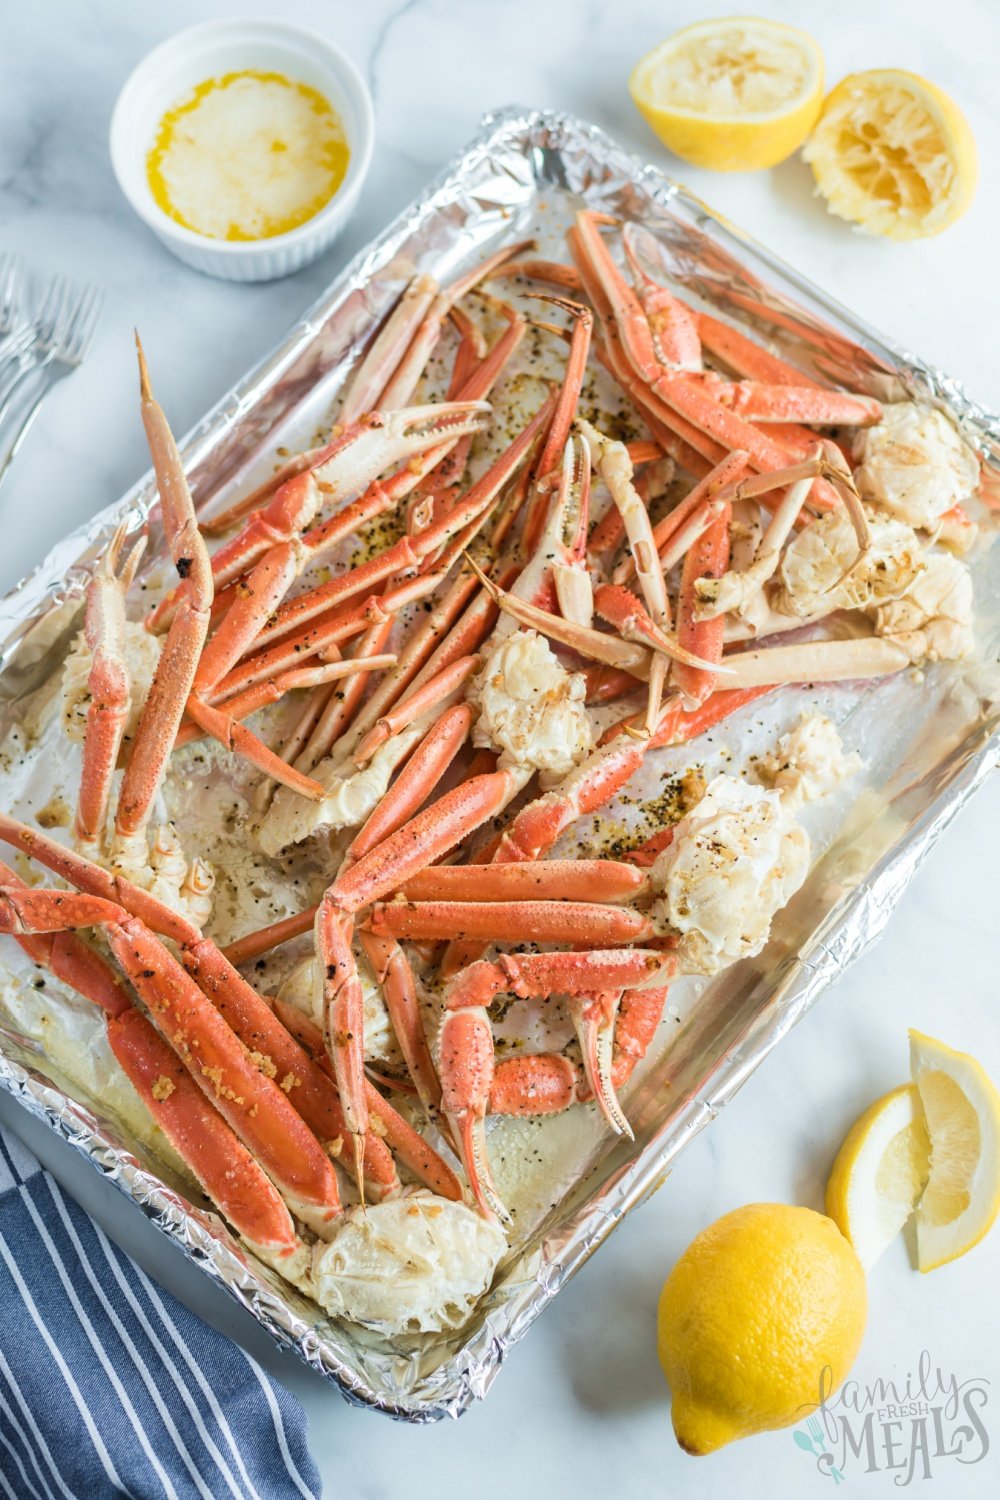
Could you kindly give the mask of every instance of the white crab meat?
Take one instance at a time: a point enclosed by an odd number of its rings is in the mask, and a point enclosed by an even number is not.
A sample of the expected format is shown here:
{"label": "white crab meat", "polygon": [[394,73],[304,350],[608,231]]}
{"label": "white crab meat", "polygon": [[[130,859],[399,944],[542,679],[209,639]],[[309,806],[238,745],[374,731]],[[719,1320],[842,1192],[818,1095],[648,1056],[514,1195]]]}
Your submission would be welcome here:
{"label": "white crab meat", "polygon": [[533,630],[517,630],[496,646],[470,688],[469,701],[480,707],[473,737],[476,747],[500,749],[500,768],[539,770],[544,784],[565,777],[593,748],[594,734],[584,703],[586,689],[583,675],[566,671],[545,639]]}
{"label": "white crab meat", "polygon": [[857,434],[855,455],[860,461],[854,477],[862,496],[887,509],[898,519],[920,529],[933,530],[942,514],[973,495],[979,482],[978,459],[951,421],[935,408],[923,403],[903,402],[885,405],[880,423]]}
{"label": "white crab meat", "polygon": [[101,861],[199,927],[204,927],[212,915],[212,894],[216,879],[211,866],[198,857],[188,860],[172,824],[165,823],[157,826],[150,839],[145,828],[130,836],[113,834],[108,858]]}
{"label": "white crab meat", "polygon": [[870,517],[870,547],[859,559],[856,534],[846,513],[840,509],[814,520],[788,542],[779,567],[779,584],[772,601],[777,612],[803,619],[838,609],[863,609],[902,596],[927,565],[926,552],[912,528],[898,520]]}
{"label": "white crab meat", "polygon": [[973,621],[973,586],[971,574],[963,562],[947,552],[927,553],[927,566],[902,596],[877,609],[874,614],[877,632],[903,647],[914,661],[939,661],[958,660],[972,653],[974,646]]}
{"label": "white crab meat", "polygon": [[856,774],[863,763],[856,752],[846,752],[836,727],[828,717],[818,712],[804,712],[797,726],[779,738],[775,750],[761,759],[756,768],[782,796],[787,808],[819,800],[828,795],[843,781]]}
{"label": "white crab meat", "polygon": [[287,847],[317,835],[362,826],[384,797],[395,769],[424,734],[427,725],[421,721],[387,740],[360,770],[350,761],[327,758],[309,773],[328,791],[322,801],[311,801],[288,787],[279,786],[257,832],[259,847],[272,858]]}
{"label": "white crab meat", "polygon": [[654,888],[663,894],[654,911],[657,917],[680,935],[677,952],[682,972],[714,975],[738,960],[760,953],[767,940],[773,918],[802,884],[809,868],[810,840],[779,793],[723,774],[713,779],[701,800],[677,826],[671,844],[659,855],[651,871]]}
{"label": "white crab meat", "polygon": [[[363,993],[364,1055],[366,1060],[384,1065],[395,1072],[403,1068],[403,1059],[384,999],[362,949],[355,945],[354,954]],[[323,984],[321,967],[313,953],[296,964],[277,989],[277,999],[293,1006],[321,1026],[323,1019]]]}
{"label": "white crab meat", "polygon": [[[93,655],[82,630],[73,642],[63,665],[61,687],[61,719],[67,738],[76,743],[82,743],[87,725],[87,714],[91,699],[89,683]],[[124,732],[126,742],[133,738],[146,702],[161,649],[161,640],[147,631],[140,622],[125,621],[125,656],[131,683],[129,712]]]}
{"label": "white crab meat", "polygon": [[331,1242],[314,1247],[313,1294],[328,1312],[388,1335],[438,1332],[462,1328],[492,1281],[498,1262],[508,1246],[502,1231],[465,1206],[420,1189],[379,1204],[348,1210]]}

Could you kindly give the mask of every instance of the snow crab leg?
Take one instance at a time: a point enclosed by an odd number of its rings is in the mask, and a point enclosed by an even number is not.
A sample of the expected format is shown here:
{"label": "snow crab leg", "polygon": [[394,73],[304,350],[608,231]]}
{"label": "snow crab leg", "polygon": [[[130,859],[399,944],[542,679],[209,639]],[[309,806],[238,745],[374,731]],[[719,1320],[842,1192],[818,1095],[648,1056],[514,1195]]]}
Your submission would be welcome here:
{"label": "snow crab leg", "polygon": [[145,537],[138,541],[119,570],[126,531],[125,522],[117,530],[99,564],[87,592],[84,626],[85,639],[93,655],[87,684],[90,695],[80,785],[74,831],[78,845],[94,853],[100,850],[106,829],[113,777],[130,707],[131,685],[125,651],[125,595],[133,580],[145,545]]}
{"label": "snow crab leg", "polygon": [[[161,934],[177,945],[183,967],[175,966],[188,982],[185,992],[193,1025],[205,1014],[223,1020],[241,1056],[251,1058],[251,1072],[272,1099],[277,1095],[279,1113],[291,1127],[289,1150],[300,1152],[304,1171],[310,1162],[315,1173],[318,1142],[325,1142],[338,1161],[348,1132],[344,1108],[334,1083],[280,1022],[267,1003],[238,972],[231,960],[191,923],[145,891],[13,819],[0,815],[0,838],[105,904],[122,910],[149,931]],[[392,1158],[377,1140],[366,1147],[367,1179],[358,1172],[359,1187],[368,1180],[370,1196],[383,1196],[399,1187]],[[325,1180],[336,1194],[336,1179],[326,1173]],[[357,1164],[349,1158],[344,1161],[348,1170],[357,1170]],[[435,1180],[448,1169],[434,1165]],[[247,1109],[252,1111],[254,1094],[247,1095]],[[311,1213],[310,1222],[321,1228],[321,1220]],[[267,1158],[254,1148],[255,1154],[267,1167]],[[151,983],[156,979],[155,971],[144,977]]]}
{"label": "snow crab leg", "polygon": [[499,771],[469,780],[447,793],[369,851],[333,881],[325,893],[315,917],[316,948],[324,971],[324,1031],[358,1164],[369,1125],[363,1073],[363,997],[351,946],[356,916],[375,901],[460,844],[466,836],[497,812],[509,794],[512,773]]}
{"label": "snow crab leg", "polygon": [[[676,964],[672,955],[644,949],[499,956],[495,962],[476,961],[458,973],[449,986],[446,998],[448,1010],[441,1033],[440,1058],[443,1109],[457,1141],[466,1176],[481,1212],[488,1218],[510,1219],[493,1181],[486,1142],[485,1121],[494,1082],[495,1063],[493,1042],[487,1007],[500,993],[509,992],[521,998],[545,998],[555,993],[582,1001],[589,1011],[594,993],[604,994],[658,987],[673,974]],[[607,1075],[610,1050],[602,1039],[600,1060],[597,1053],[596,1029],[608,1032],[607,1011],[590,1031],[594,1016],[587,1015],[588,1036],[596,1037],[584,1052],[595,1071]],[[610,1103],[598,1078],[606,1106]],[[607,1009],[614,1011],[617,999]]]}
{"label": "snow crab leg", "polygon": [[153,1117],[215,1205],[250,1244],[279,1259],[294,1253],[298,1243],[291,1215],[268,1176],[195,1081],[179,1057],[145,1016],[138,1011],[112,967],[71,931],[36,933],[22,896],[30,890],[10,868],[0,862],[0,927],[12,933],[29,956],[104,1011],[108,1043],[119,1064]]}

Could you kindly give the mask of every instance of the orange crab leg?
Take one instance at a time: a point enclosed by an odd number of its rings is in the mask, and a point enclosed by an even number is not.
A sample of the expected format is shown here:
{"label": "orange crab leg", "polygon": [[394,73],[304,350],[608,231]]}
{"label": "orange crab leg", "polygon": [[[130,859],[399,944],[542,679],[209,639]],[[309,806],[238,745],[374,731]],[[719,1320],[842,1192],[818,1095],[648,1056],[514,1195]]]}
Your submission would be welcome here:
{"label": "orange crab leg", "polygon": [[363,601],[347,601],[273,647],[246,657],[223,678],[210,696],[210,702],[218,704],[262,681],[268,681],[316,656],[332,646],[337,646],[383,623],[391,625],[399,610],[431,594],[441,579],[441,574],[427,575],[387,587],[384,593],[371,595]]}
{"label": "orange crab leg", "polygon": [[548,477],[561,460],[576,411],[585,375],[593,328],[593,314],[588,307],[565,298],[543,293],[531,294],[550,303],[574,319],[568,357],[557,401],[535,469],[535,493],[525,517],[522,546],[528,556],[535,550],[544,527],[548,505]]}
{"label": "orange crab leg", "polygon": [[379,719],[369,732],[362,738],[353,755],[354,764],[362,767],[385,741],[443,703],[464,685],[480,669],[481,659],[478,653],[456,659],[402,697],[388,713]]}
{"label": "orange crab leg", "polygon": [[388,382],[398,367],[416,333],[439,291],[436,281],[428,275],[420,273],[412,278],[372,343],[348,386],[340,413],[341,422],[346,424],[377,406]]}
{"label": "orange crab leg", "polygon": [[[577,214],[575,230],[568,238],[575,258],[579,257],[586,282],[588,270],[600,285],[627,361],[648,390],[647,401],[658,415],[665,406],[727,450],[742,449],[748,452],[754,466],[764,471],[788,467],[789,451],[715,399],[703,382],[690,375],[665,371],[658,361],[654,341],[640,303],[619,272],[596,226],[607,218],[585,210]],[[819,480],[814,488],[816,500],[822,499],[827,508],[836,503],[834,494]]]}
{"label": "orange crab leg", "polygon": [[654,278],[647,267],[646,259],[652,250],[662,256],[661,247],[650,232],[633,223],[626,223],[623,229],[623,248],[632,271],[638,297],[648,322],[659,364],[668,368],[695,372],[701,369],[701,343],[694,311]]}
{"label": "orange crab leg", "polygon": [[267,775],[301,795],[315,801],[322,801],[327,794],[323,785],[293,768],[228,712],[211,706],[191,696],[187,704],[187,711],[198,727],[209,734],[225,747],[242,755]]}
{"label": "orange crab leg", "polygon": [[553,859],[521,864],[495,865],[435,865],[409,879],[400,889],[407,902],[459,900],[463,902],[495,902],[535,900],[599,901],[606,903],[633,901],[647,894],[648,882],[641,872],[624,862],[608,859],[588,859],[570,860]]}
{"label": "orange crab leg", "polygon": [[[653,541],[661,558],[667,544],[704,504],[717,496],[719,492],[738,479],[746,468],[748,456],[743,450],[735,450],[724,458],[697,483],[678,505],[658,522],[653,529]],[[627,557],[613,574],[612,582],[616,584],[628,583],[634,569],[633,558]]]}
{"label": "orange crab leg", "polygon": [[510,993],[522,998],[588,994],[596,990],[641,989],[662,984],[663,979],[672,977],[677,961],[671,954],[648,949],[613,949],[584,952],[562,952],[514,955],[501,953],[495,961],[478,960],[463,970],[448,984],[446,1003],[450,1011],[489,1005],[500,993]]}
{"label": "orange crab leg", "polygon": [[611,1059],[616,1022],[624,990],[586,992],[569,998],[567,1003],[580,1045],[585,1078],[601,1113],[614,1133],[633,1139],[633,1132],[622,1109],[611,1081]]}
{"label": "orange crab leg", "polygon": [[116,903],[88,894],[4,888],[0,908],[3,930],[13,933],[59,931],[100,926],[113,954],[201,1088],[243,1142],[293,1200],[332,1218],[340,1209],[334,1172],[318,1143],[280,1088],[255,1068],[235,1035],[195,982],[147,927]]}
{"label": "orange crab leg", "polygon": [[489,1091],[487,1107],[489,1113],[525,1117],[561,1113],[579,1100],[580,1073],[569,1058],[558,1052],[511,1056],[495,1064]]}
{"label": "orange crab leg", "polygon": [[[392,653],[361,659],[353,658],[339,659],[312,666],[301,667],[284,672],[271,681],[259,682],[249,688],[226,699],[224,705],[224,716],[232,721],[243,720],[264,707],[279,701],[289,692],[305,688],[325,687],[345,679],[392,667],[398,659]],[[174,747],[178,748],[199,738],[200,725],[189,723],[182,725]],[[202,704],[201,711],[207,706]]]}
{"label": "orange crab leg", "polygon": [[366,925],[379,936],[420,940],[433,939],[484,940],[501,942],[625,944],[652,940],[657,934],[656,926],[647,916],[629,908],[576,901],[542,899],[489,903],[454,900],[433,900],[419,903],[403,900],[375,903]]}
{"label": "orange crab leg", "polygon": [[465,703],[449,707],[430,729],[393,782],[390,793],[371,814],[349,847],[348,858],[354,862],[369,852],[415,814],[445,773],[470,731],[473,719],[472,709]]}
{"label": "orange crab leg", "polygon": [[509,796],[514,779],[509,772],[496,772],[467,782],[450,791],[371,850],[332,883],[320,903],[315,920],[316,942],[324,972],[324,1030],[349,1128],[354,1140],[355,1155],[358,1160],[369,1127],[363,1075],[363,996],[351,948],[354,914],[457,846],[471,832],[499,810]]}
{"label": "orange crab leg", "polygon": [[489,597],[481,593],[478,579],[467,566],[463,566],[440,600],[402,646],[396,666],[379,684],[363,708],[344,722],[341,732],[351,724],[343,749],[345,754],[351,753],[363,735],[389,710],[411,683],[419,685],[424,673],[429,675],[448,662],[477,649],[493,624],[497,611]]}
{"label": "orange crab leg", "polygon": [[406,351],[381,395],[381,402],[386,409],[404,406],[412,395],[440,336],[441,330],[451,308],[479,283],[488,279],[497,268],[531,246],[534,241],[526,240],[502,248],[481,261],[437,294],[417,328]]}
{"label": "orange crab leg", "polygon": [[452,1132],[469,1184],[481,1213],[486,1219],[508,1222],[510,1218],[496,1188],[490,1167],[485,1134],[485,1117],[490,1100],[495,1068],[494,1046],[487,1009],[479,1005],[466,1009],[449,1011],[442,1026],[439,1047],[442,1094],[441,1108]]}
{"label": "orange crab leg", "polygon": [[369,662],[378,659],[378,653],[388,641],[394,623],[390,618],[371,627],[359,641],[352,657],[363,669],[341,690],[336,689],[325,702],[305,735],[304,743],[297,745],[298,734],[294,735],[283,751],[283,758],[293,762],[301,755],[300,769],[311,770],[328,755],[332,746],[347,725],[364,696],[370,682]]}
{"label": "orange crab leg", "polygon": [[[678,608],[678,639],[685,649],[713,663],[721,663],[724,637],[724,618],[701,620],[697,618],[697,582],[720,577],[728,568],[730,544],[731,505],[725,501],[723,510],[686,554],[682,571]],[[713,693],[719,672],[678,662],[673,669],[673,681],[690,707],[699,706]]]}
{"label": "orange crab leg", "polygon": [[318,908],[317,904],[257,931],[249,934],[226,945],[220,950],[232,965],[237,966],[249,963],[287,941],[303,935],[313,929]]}
{"label": "orange crab leg", "polygon": [[772,353],[734,327],[707,313],[699,311],[694,314],[702,345],[739,376],[775,385],[808,386],[821,390],[826,388],[798,369]]}
{"label": "orange crab leg", "polygon": [[487,1007],[498,994],[506,991],[524,998],[557,993],[583,997],[597,986],[602,990],[652,986],[662,974],[671,973],[675,962],[671,956],[642,950],[500,956],[495,963],[475,962],[454,978],[447,992],[448,1011],[441,1030],[440,1048],[442,1107],[456,1140],[469,1183],[481,1212],[488,1218],[509,1218],[492,1179],[486,1144],[484,1123],[494,1087],[495,1057]]}
{"label": "orange crab leg", "polygon": [[808,386],[771,385],[758,381],[743,380],[730,382],[720,382],[712,387],[713,397],[722,405],[754,423],[792,423],[810,425],[868,427],[882,420],[882,408],[879,402],[871,398]]}
{"label": "orange crab leg", "polygon": [[405,536],[368,562],[282,605],[271,622],[256,635],[257,644],[262,647],[304,624],[336,603],[369,588],[374,584],[398,572],[415,568],[428,561],[464,527],[483,518],[502,487],[526,458],[547,412],[545,407],[532,419],[486,474],[471,488],[459,503],[424,532],[412,537]]}
{"label": "orange crab leg", "polygon": [[175,616],[164,642],[126,767],[116,813],[116,833],[122,837],[135,837],[145,828],[162,781],[190,691],[207,634],[213,591],[211,563],[197,524],[183,466],[164,413],[152,395],[142,347],[137,338],[142,418],[157,480],[165,533],[181,582]]}
{"label": "orange crab leg", "polygon": [[421,1103],[429,1118],[436,1119],[441,1099],[441,1086],[427,1040],[412,970],[403,949],[395,939],[369,930],[361,930],[359,939],[380,986],[400,1049]]}
{"label": "orange crab leg", "polygon": [[[18,936],[15,940],[35,961],[106,1012],[108,1042],[118,1062],[154,1118],[209,1197],[248,1241],[274,1255],[286,1255],[297,1247],[297,1237],[288,1211],[266,1174],[192,1080],[180,1060],[146,1018],[135,1007],[111,965],[71,932],[56,933]],[[0,862],[0,878],[7,887],[28,889],[12,870]]]}
{"label": "orange crab leg", "polygon": [[88,679],[89,704],[83,750],[81,777],[74,831],[77,842],[96,849],[105,834],[112,782],[129,709],[131,685],[125,652],[125,621],[124,598],[133,579],[146,541],[142,538],[132,550],[119,573],[118,568],[127,527],[122,522],[98,564],[87,591],[83,634],[93,657]]}
{"label": "orange crab leg", "polygon": [[263,1169],[188,1074],[176,1055],[144,1016],[133,1008],[107,1022],[108,1041],[114,1055],[155,1120],[212,1201],[245,1239],[276,1257],[293,1254],[299,1244],[289,1212]]}

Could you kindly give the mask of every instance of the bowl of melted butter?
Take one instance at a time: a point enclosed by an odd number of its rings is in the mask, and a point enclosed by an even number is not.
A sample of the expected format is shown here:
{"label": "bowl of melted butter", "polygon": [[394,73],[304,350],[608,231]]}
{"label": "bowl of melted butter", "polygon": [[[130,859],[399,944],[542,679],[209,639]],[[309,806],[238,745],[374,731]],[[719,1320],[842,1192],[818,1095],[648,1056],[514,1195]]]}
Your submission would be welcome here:
{"label": "bowl of melted butter", "polygon": [[116,177],[128,202],[168,249],[197,270],[232,280],[268,280],[294,273],[323,253],[344,226],[357,200],[370,160],[374,134],[371,100],[363,79],[350,59],[328,39],[297,26],[270,20],[217,21],[189,28],[156,48],[133,71],[120,93],[111,122],[111,156]]}

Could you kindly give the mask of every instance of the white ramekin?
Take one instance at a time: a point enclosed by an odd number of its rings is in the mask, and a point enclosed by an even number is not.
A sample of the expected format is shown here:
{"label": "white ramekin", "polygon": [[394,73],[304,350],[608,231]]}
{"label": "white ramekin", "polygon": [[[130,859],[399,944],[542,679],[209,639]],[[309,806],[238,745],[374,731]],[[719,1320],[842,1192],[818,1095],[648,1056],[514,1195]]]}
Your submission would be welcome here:
{"label": "white ramekin", "polygon": [[[369,166],[374,136],[372,103],[366,84],[353,62],[328,39],[307,29],[279,21],[250,19],[213,21],[181,31],[149,53],[129,76],[115,104],[110,130],[111,161],[118,183],[133,209],[174,255],[201,272],[234,281],[263,281],[287,276],[313,261],[332,243],[353,210]],[[195,86],[208,78],[243,69],[273,70],[316,88],[327,97],[341,118],[351,152],[345,179],[329,204],[307,222],[285,234],[261,241],[233,242],[209,239],[177,224],[154,201],[147,178],[147,157],[162,115]]]}

